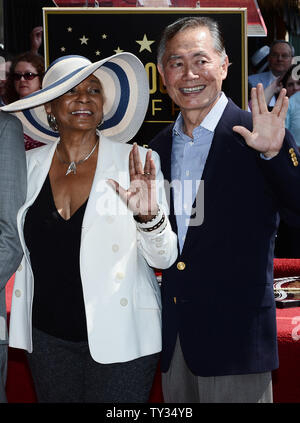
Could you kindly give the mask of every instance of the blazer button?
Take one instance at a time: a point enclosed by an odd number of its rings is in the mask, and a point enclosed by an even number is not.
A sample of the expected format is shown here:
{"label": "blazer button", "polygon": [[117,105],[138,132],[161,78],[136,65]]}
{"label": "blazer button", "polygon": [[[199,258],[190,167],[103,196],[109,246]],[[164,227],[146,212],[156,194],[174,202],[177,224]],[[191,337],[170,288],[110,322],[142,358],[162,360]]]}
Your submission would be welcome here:
{"label": "blazer button", "polygon": [[15,291],[15,296],[19,298],[20,296],[21,298],[21,290],[17,289]]}
{"label": "blazer button", "polygon": [[128,302],[129,301],[125,298],[122,298],[120,301],[121,306],[125,307],[126,305],[127,307]]}
{"label": "blazer button", "polygon": [[123,272],[117,272],[116,274],[116,278],[117,280],[121,280],[124,279],[124,275],[125,276]]}
{"label": "blazer button", "polygon": [[178,262],[177,265],[177,269],[181,271],[185,269],[186,265],[184,262]]}
{"label": "blazer button", "polygon": [[114,252],[118,252],[119,250],[119,245],[117,244],[113,244],[112,247],[112,251]]}

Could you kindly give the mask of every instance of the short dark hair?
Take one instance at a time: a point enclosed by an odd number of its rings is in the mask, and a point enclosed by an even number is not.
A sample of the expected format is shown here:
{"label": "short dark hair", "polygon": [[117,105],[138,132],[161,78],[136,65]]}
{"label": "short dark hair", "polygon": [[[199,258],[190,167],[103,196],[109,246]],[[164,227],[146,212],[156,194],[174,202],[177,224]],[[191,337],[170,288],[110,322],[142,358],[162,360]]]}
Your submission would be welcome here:
{"label": "short dark hair", "polygon": [[171,40],[177,33],[185,30],[189,28],[205,27],[209,30],[214,42],[214,47],[216,51],[222,58],[224,60],[226,56],[226,53],[223,39],[218,23],[214,20],[208,17],[185,17],[177,20],[173,23],[167,26],[164,30],[161,37],[158,47],[158,52],[157,57],[158,63],[162,64],[162,59],[165,52],[167,42]]}
{"label": "short dark hair", "polygon": [[[297,75],[293,75],[293,70],[299,65],[293,64],[288,70],[285,74],[281,81],[283,87],[286,88],[287,86],[288,79],[292,76],[293,79],[296,79],[293,77]],[[299,76],[297,71],[298,81],[300,78],[300,74]]]}
{"label": "short dark hair", "polygon": [[275,40],[271,43],[270,48],[270,53],[268,54],[271,54],[272,49],[275,45],[280,44],[285,44],[289,46],[290,48],[292,57],[294,56],[295,52],[294,48],[288,41],[284,40]]}
{"label": "short dark hair", "polygon": [[14,83],[13,76],[16,67],[19,62],[27,62],[32,64],[36,71],[39,76],[40,83],[41,85],[44,74],[44,58],[37,54],[33,53],[29,51],[30,52],[24,52],[13,58],[8,76],[6,83],[6,98],[7,104],[11,103],[19,99],[19,95],[16,91]]}

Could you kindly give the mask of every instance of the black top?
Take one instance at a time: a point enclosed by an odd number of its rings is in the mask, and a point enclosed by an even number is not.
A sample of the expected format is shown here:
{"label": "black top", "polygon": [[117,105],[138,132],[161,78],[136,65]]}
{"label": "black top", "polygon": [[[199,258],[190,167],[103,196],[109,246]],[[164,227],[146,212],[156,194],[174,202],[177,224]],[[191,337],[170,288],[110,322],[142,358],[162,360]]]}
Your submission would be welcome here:
{"label": "black top", "polygon": [[66,340],[75,341],[87,340],[86,320],[80,272],[79,258],[82,223],[87,201],[66,221],[57,211],[54,201],[49,176],[47,176],[42,188],[34,203],[29,209],[26,216],[24,227],[25,242],[29,250],[34,279],[34,293],[32,317],[33,326],[49,334]]}

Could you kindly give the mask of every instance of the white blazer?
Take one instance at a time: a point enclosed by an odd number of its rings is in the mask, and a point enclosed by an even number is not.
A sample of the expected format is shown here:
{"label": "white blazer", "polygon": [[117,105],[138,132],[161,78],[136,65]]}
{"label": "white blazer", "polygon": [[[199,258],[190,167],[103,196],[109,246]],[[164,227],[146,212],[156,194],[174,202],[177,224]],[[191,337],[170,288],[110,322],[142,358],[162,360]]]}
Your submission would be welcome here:
{"label": "white blazer", "polygon": [[[177,257],[177,238],[168,221],[166,228],[162,231],[144,232],[139,229],[131,213],[106,180],[110,178],[115,179],[125,188],[129,187],[128,159],[131,145],[111,141],[101,136],[97,166],[83,221],[80,251],[80,268],[87,324],[88,341],[91,355],[95,361],[103,363],[123,362],[161,351],[161,308],[160,291],[153,268],[167,268],[173,264]],[[26,201],[19,211],[17,216],[18,230],[24,254],[21,264],[16,274],[12,302],[10,321],[9,346],[32,352],[32,307],[34,288],[34,280],[30,260],[30,255],[25,243],[23,228],[27,210],[39,194],[50,168],[57,142],[47,145],[27,152],[28,182],[28,189]],[[159,158],[153,151],[153,158],[156,164],[158,201],[161,207],[168,213]],[[145,161],[146,149],[139,148],[142,161]],[[49,256],[49,266],[55,265]]]}

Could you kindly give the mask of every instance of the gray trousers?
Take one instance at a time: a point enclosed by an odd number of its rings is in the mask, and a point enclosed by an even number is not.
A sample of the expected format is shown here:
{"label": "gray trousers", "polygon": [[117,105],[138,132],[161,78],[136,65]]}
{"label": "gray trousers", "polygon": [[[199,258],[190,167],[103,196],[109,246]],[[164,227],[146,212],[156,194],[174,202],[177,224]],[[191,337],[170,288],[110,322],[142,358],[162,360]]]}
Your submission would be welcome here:
{"label": "gray trousers", "polygon": [[37,396],[38,402],[49,403],[139,403],[148,402],[159,358],[159,353],[143,357],[123,363],[103,364],[94,361],[91,357],[87,342],[72,342],[59,339],[33,328],[33,352],[27,355],[29,365],[32,375]]}
{"label": "gray trousers", "polygon": [[271,372],[255,374],[240,375],[203,377],[194,375],[187,366],[181,348],[178,336],[170,367],[166,373],[162,373],[162,384],[164,399],[165,403],[272,403],[273,401]]}
{"label": "gray trousers", "polygon": [[7,401],[5,389],[6,384],[7,370],[7,365],[8,345],[6,344],[0,344],[0,403],[6,403]]}

